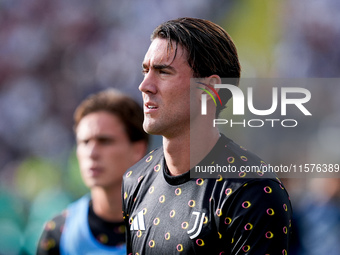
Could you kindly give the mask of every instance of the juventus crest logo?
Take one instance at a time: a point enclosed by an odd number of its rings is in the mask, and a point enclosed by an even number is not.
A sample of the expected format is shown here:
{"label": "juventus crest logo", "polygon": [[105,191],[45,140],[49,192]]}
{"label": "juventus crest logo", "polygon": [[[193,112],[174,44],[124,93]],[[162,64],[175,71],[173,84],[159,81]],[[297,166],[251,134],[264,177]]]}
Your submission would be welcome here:
{"label": "juventus crest logo", "polygon": [[192,213],[192,214],[195,218],[194,222],[194,226],[189,230],[187,232],[189,235],[190,239],[193,239],[197,237],[200,233],[202,229],[203,224],[205,215],[205,213],[195,212]]}

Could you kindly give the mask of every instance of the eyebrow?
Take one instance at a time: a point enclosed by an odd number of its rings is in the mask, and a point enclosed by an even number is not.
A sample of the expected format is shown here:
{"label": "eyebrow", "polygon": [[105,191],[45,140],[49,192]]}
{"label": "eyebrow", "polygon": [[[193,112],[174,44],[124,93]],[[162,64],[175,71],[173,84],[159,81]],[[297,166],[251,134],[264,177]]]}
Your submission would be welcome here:
{"label": "eyebrow", "polygon": [[[175,71],[175,68],[170,65],[162,64],[156,64],[152,66],[154,69],[159,70],[166,69],[170,69],[171,71]],[[147,69],[148,67],[148,65],[143,63],[142,65],[143,69]]]}
{"label": "eyebrow", "polygon": [[82,142],[88,140],[114,140],[117,138],[113,135],[107,134],[98,134],[100,135],[81,137],[76,137],[77,141]]}

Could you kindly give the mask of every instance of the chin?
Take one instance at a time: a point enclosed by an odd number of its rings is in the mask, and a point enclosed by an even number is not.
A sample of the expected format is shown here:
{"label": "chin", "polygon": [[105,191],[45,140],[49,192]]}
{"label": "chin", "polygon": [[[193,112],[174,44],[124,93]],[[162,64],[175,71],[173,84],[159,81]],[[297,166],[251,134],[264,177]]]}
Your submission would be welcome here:
{"label": "chin", "polygon": [[151,135],[162,135],[162,132],[158,131],[160,130],[155,128],[149,127],[145,127],[144,129],[146,133],[147,133]]}
{"label": "chin", "polygon": [[102,184],[97,182],[98,183],[93,183],[90,188],[103,188],[101,187],[106,186]]}
{"label": "chin", "polygon": [[99,187],[102,186],[103,182],[97,179],[98,180],[92,179],[90,181],[89,179],[86,183],[86,186],[89,188]]}
{"label": "chin", "polygon": [[144,121],[143,127],[144,131],[149,134],[155,134],[155,131],[158,129],[151,123],[149,122],[145,123]]}

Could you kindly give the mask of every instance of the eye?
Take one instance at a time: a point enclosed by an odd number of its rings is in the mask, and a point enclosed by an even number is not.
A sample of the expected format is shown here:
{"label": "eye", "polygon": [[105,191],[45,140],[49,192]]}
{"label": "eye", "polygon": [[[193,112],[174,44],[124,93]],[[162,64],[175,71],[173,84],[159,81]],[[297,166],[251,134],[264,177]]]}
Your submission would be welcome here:
{"label": "eye", "polygon": [[78,140],[77,143],[79,145],[87,145],[88,144],[90,140],[88,139],[84,139],[86,140]]}
{"label": "eye", "polygon": [[104,145],[109,145],[114,143],[114,139],[112,138],[108,138],[104,137],[102,138],[98,138],[97,140],[99,144]]}
{"label": "eye", "polygon": [[169,72],[165,71],[162,69],[160,69],[159,72],[161,74],[171,74]]}
{"label": "eye", "polygon": [[144,69],[143,67],[142,72],[143,76],[144,75],[148,73],[149,70],[148,69]]}

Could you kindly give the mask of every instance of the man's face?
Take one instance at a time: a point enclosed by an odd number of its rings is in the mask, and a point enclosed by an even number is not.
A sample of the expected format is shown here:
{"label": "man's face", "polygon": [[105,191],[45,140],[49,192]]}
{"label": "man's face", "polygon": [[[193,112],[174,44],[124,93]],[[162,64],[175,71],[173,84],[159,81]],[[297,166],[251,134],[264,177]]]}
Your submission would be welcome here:
{"label": "man's face", "polygon": [[97,186],[107,188],[121,184],[122,176],[127,169],[129,167],[135,163],[134,156],[133,143],[131,143],[126,132],[123,124],[117,116],[104,111],[87,114],[79,123],[76,131],[77,141],[77,155],[80,167],[82,177],[86,185],[90,188]]}
{"label": "man's face", "polygon": [[172,137],[177,135],[184,130],[190,130],[190,79],[193,75],[193,72],[187,61],[187,52],[179,45],[177,51],[176,58],[173,46],[168,52],[168,44],[166,39],[155,38],[152,42],[145,56],[143,63],[143,67],[144,79],[138,88],[143,93],[144,109],[144,121],[143,126],[146,132],[153,134],[162,135],[166,137]]}

